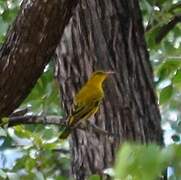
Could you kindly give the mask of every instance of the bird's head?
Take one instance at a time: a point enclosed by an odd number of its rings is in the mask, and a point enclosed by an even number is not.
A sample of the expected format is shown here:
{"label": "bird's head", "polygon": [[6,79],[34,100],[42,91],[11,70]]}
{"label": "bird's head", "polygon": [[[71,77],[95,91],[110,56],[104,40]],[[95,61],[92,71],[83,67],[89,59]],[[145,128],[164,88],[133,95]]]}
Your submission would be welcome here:
{"label": "bird's head", "polygon": [[93,72],[89,81],[93,83],[101,84],[105,81],[103,80],[106,80],[109,75],[114,74],[114,72],[112,71],[97,71]]}

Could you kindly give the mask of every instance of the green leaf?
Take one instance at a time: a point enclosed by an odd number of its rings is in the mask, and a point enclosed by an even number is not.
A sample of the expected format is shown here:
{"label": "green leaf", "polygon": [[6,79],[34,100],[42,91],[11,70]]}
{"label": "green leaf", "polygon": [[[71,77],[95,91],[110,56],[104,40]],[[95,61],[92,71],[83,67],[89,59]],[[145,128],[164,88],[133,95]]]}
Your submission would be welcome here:
{"label": "green leaf", "polygon": [[0,127],[0,137],[5,136],[3,137],[7,136],[7,133],[5,129],[4,131],[4,129]]}
{"label": "green leaf", "polygon": [[172,79],[172,81],[174,84],[181,83],[181,69],[178,69],[176,73]]}
{"label": "green leaf", "polygon": [[158,48],[159,45],[157,44],[155,40],[156,36],[158,33],[160,29],[160,27],[158,26],[153,28],[152,29],[152,30],[148,32],[147,32],[145,37],[149,48],[151,49],[155,49]]}
{"label": "green leaf", "polygon": [[161,153],[159,146],[152,144],[148,145],[130,144],[124,144],[121,148],[116,159],[116,166],[115,170],[116,176],[119,179],[125,179],[132,178],[135,180],[140,180],[141,176],[141,179],[152,180],[159,176],[159,174],[162,170],[164,167],[163,159]]}
{"label": "green leaf", "polygon": [[179,67],[181,66],[181,61],[176,60],[172,59],[174,60],[167,60],[159,66],[158,70],[157,71],[157,75],[159,79],[159,81],[161,81],[167,78],[168,79],[170,74],[174,73],[178,68]]}
{"label": "green leaf", "polygon": [[43,144],[43,149],[47,150],[51,150],[56,148],[57,146],[57,144],[55,143],[46,143],[48,144]]}
{"label": "green leaf", "polygon": [[89,178],[89,180],[101,180],[101,177],[98,175],[91,175]]}
{"label": "green leaf", "polygon": [[18,9],[16,8],[12,9],[7,9],[3,12],[2,16],[3,20],[7,22],[11,22],[15,17],[17,13]]}
{"label": "green leaf", "polygon": [[36,148],[41,148],[43,144],[42,139],[38,134],[34,134],[33,136],[33,140],[34,144],[38,147]]}
{"label": "green leaf", "polygon": [[42,172],[38,171],[33,172],[35,173],[36,177],[37,180],[45,180],[45,179]]}
{"label": "green leaf", "polygon": [[58,176],[54,179],[57,180],[68,180],[68,178],[62,176]]}
{"label": "green leaf", "polygon": [[20,180],[20,176],[16,173],[8,173],[8,180]]}
{"label": "green leaf", "polygon": [[163,104],[169,101],[172,96],[173,92],[173,87],[174,86],[170,85],[168,86],[167,86],[161,90],[160,95],[159,101],[161,105],[162,104]]}
{"label": "green leaf", "polygon": [[14,126],[15,132],[15,134],[22,138],[29,138],[27,139],[31,138],[31,132],[26,130],[23,125],[19,125],[15,127]]}
{"label": "green leaf", "polygon": [[29,159],[28,157],[25,163],[25,168],[29,171],[30,171],[34,168],[36,164],[36,160],[29,157]]}
{"label": "green leaf", "polygon": [[2,121],[0,125],[2,127],[6,125],[8,125],[9,121],[9,118],[8,117],[4,117],[0,120]]}
{"label": "green leaf", "polygon": [[181,177],[181,170],[180,172],[181,166],[181,146],[180,144],[178,145],[175,144],[171,145],[166,148],[165,147],[165,152],[167,156],[166,155],[167,159],[169,156],[170,161],[169,159],[169,165],[173,167],[174,168],[176,177]]}
{"label": "green leaf", "polygon": [[0,170],[0,177],[4,179],[6,179],[7,178],[7,174],[1,169]]}
{"label": "green leaf", "polygon": [[48,139],[52,138],[54,134],[54,129],[52,128],[46,128],[43,133],[43,138]]}

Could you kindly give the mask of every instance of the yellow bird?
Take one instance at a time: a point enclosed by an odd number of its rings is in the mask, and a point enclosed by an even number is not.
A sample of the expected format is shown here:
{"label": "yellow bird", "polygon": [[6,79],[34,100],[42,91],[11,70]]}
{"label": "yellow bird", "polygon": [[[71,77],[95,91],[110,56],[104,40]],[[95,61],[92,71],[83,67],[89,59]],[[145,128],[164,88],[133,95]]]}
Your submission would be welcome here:
{"label": "yellow bird", "polygon": [[60,139],[64,139],[68,137],[71,132],[72,129],[81,122],[87,120],[97,112],[100,104],[104,96],[103,86],[102,88],[102,86],[104,81],[105,81],[109,74],[113,74],[115,72],[109,71],[97,71],[93,73],[92,74],[90,78],[86,83],[79,91],[76,95],[74,99],[73,109],[71,114],[70,114],[68,118],[66,127],[60,135],[59,137]]}

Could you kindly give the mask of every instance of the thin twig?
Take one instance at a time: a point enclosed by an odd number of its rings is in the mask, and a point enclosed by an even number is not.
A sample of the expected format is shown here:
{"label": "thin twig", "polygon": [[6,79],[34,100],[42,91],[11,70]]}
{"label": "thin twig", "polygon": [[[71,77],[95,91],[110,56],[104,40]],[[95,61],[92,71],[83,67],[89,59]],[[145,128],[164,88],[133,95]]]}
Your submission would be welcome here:
{"label": "thin twig", "polygon": [[65,154],[70,154],[70,150],[64,149],[58,148],[60,149],[54,149],[51,151],[60,153]]}

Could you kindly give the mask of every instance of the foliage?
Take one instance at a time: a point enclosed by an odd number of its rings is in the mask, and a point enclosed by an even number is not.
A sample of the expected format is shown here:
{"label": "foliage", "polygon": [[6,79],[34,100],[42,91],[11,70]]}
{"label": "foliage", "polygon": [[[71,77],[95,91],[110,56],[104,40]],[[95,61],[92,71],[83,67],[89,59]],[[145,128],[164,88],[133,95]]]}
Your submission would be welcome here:
{"label": "foliage", "polygon": [[[169,176],[169,179],[173,179],[178,180],[181,176],[181,171],[180,173],[181,165],[181,145],[169,145],[168,147],[162,148],[159,146],[155,144],[151,144],[145,145],[130,143],[124,143],[120,148],[117,154],[116,161],[114,169],[109,169],[109,171],[104,171],[104,173],[112,177],[112,179],[119,180],[154,180],[159,178],[160,177],[166,176],[166,168],[170,167],[173,174]],[[89,178],[92,180],[99,180],[101,176],[95,175],[94,175]]]}
{"label": "foliage", "polygon": [[119,179],[123,179],[125,180],[129,179],[138,180],[153,180],[159,177],[161,177],[165,169],[169,166],[173,167],[173,168],[175,172],[175,177],[177,178],[181,177],[181,171],[180,173],[181,163],[181,145],[171,145],[167,147],[162,149],[158,146],[153,144],[145,145],[131,144],[125,143],[121,148],[117,155],[116,161],[115,172],[115,177]]}
{"label": "foliage", "polygon": [[0,0],[0,44],[2,44],[5,38],[6,33],[9,25],[14,19],[19,9],[20,0]]}
{"label": "foliage", "polygon": [[144,23],[146,31],[145,36],[147,43],[151,61],[154,69],[155,79],[155,83],[157,90],[157,94],[159,98],[160,110],[161,110],[162,120],[163,129],[165,129],[166,143],[180,142],[181,130],[181,122],[181,113],[180,109],[181,105],[181,68],[181,56],[180,54],[181,50],[180,46],[181,42],[180,34],[181,30],[181,24],[177,24],[169,31],[165,35],[161,42],[157,42],[163,30],[167,29],[170,22],[174,20],[175,17],[180,16],[181,12],[181,5],[180,1],[174,0],[159,1],[157,0],[142,0],[141,3],[142,11],[144,19]]}
{"label": "foliage", "polygon": [[63,115],[63,113],[61,110],[60,100],[58,88],[58,84],[56,82],[53,77],[53,62],[51,62],[45,69],[43,75],[38,80],[35,87],[34,88],[30,94],[21,106],[23,108],[30,107],[32,113],[48,115],[46,114],[55,115]]}
{"label": "foliage", "polygon": [[[180,35],[181,29],[181,25],[177,23],[161,41],[159,41],[161,31],[166,28],[170,21],[172,21],[175,17],[181,13],[181,3],[177,0],[141,0],[140,3],[142,11],[145,30],[145,36],[147,43],[151,61],[154,69],[155,79],[155,85],[157,89],[157,94],[159,98],[159,102],[162,115],[162,122],[165,133],[165,138],[166,144],[174,143],[179,144],[181,132],[181,113],[180,109],[181,105],[181,64],[180,47],[181,39]],[[59,132],[59,128],[52,125],[23,125],[12,128],[0,128],[0,179],[26,179],[51,179],[62,180],[67,179],[70,161],[69,154],[64,150],[68,150],[68,142],[61,142],[57,139]],[[161,149],[155,145],[147,145],[126,144],[121,147],[116,159],[115,172],[115,178],[123,178],[133,175],[137,180],[141,176],[148,180],[160,175],[162,171],[168,166],[174,167],[175,172],[173,176],[180,176],[178,168],[181,168],[180,145],[174,145]],[[58,89],[53,77],[53,64],[51,63],[46,68],[43,75],[39,80],[29,96],[24,102],[21,107],[30,107],[30,114],[57,115],[62,115],[63,113],[60,108],[59,96]],[[0,47],[4,40],[8,27],[12,22],[18,12],[20,0],[0,0]],[[97,180],[101,178],[97,175],[93,175],[90,179]]]}

